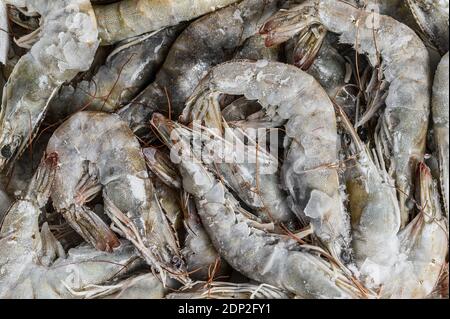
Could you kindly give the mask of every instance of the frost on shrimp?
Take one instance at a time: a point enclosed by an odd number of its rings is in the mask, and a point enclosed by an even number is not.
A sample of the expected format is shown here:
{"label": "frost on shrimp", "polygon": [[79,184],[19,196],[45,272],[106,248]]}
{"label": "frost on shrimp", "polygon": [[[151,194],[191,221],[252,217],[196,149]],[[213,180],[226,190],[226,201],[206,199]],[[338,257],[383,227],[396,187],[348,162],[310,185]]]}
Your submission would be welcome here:
{"label": "frost on shrimp", "polygon": [[38,0],[6,0],[7,3],[21,7],[26,6],[31,11],[36,11],[40,13],[43,21],[41,26],[40,37],[27,54],[21,57],[8,80],[4,91],[0,116],[0,169],[4,169],[6,165],[15,160],[23,151],[28,142],[32,139],[44,116],[50,99],[61,84],[72,79],[78,72],[87,70],[92,62],[99,43],[96,22],[90,2],[86,0],[77,0],[73,1],[65,0],[54,1]]}
{"label": "frost on shrimp", "polygon": [[386,107],[384,113],[380,118],[378,128],[378,134],[382,143],[383,153],[395,178],[400,200],[403,226],[408,222],[410,209],[408,200],[412,195],[413,178],[416,165],[419,161],[423,160],[430,104],[430,81],[429,58],[428,52],[421,40],[411,29],[390,17],[381,15],[375,17],[373,13],[361,10],[340,1],[307,1],[303,4],[278,13],[267,22],[262,29],[263,33],[267,34],[266,44],[270,45],[284,42],[305,28],[313,24],[322,24],[326,29],[340,35],[340,41],[346,44],[357,45],[358,52],[366,54],[372,66],[376,66],[380,58],[386,81],[391,85],[386,100]]}
{"label": "frost on shrimp", "polygon": [[184,277],[182,260],[179,254],[177,241],[164,214],[156,200],[152,183],[148,175],[144,158],[139,143],[127,125],[119,119],[117,115],[97,112],[79,112],[72,116],[55,131],[47,146],[47,152],[58,152],[60,159],[60,165],[57,172],[52,193],[53,206],[85,240],[101,250],[110,250],[118,245],[117,237],[101,218],[92,211],[87,204],[101,192],[104,202],[105,212],[115,224],[114,229],[133,243],[147,262],[165,278],[167,268],[175,276]]}
{"label": "frost on shrimp", "polygon": [[46,222],[39,228],[39,220],[41,209],[47,202],[55,175],[57,160],[57,154],[50,154],[43,159],[28,187],[27,191],[23,198],[16,200],[9,210],[1,225],[0,232],[0,298],[75,298],[72,291],[91,284],[100,284],[133,268],[133,262],[136,258],[137,254],[133,246],[125,241],[111,254],[96,251],[92,248],[82,245],[69,251],[66,255],[60,243],[54,238]]}

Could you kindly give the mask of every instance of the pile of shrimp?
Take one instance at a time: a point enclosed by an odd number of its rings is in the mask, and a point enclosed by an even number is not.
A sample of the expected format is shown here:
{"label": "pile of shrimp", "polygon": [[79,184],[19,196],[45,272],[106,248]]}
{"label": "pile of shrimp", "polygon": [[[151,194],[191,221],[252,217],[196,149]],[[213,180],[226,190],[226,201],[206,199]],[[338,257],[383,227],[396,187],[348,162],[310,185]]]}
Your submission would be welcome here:
{"label": "pile of shrimp", "polygon": [[333,299],[448,298],[449,128],[449,0],[189,0],[169,1],[145,0],[0,0],[0,298],[74,298],[267,299],[310,298]]}

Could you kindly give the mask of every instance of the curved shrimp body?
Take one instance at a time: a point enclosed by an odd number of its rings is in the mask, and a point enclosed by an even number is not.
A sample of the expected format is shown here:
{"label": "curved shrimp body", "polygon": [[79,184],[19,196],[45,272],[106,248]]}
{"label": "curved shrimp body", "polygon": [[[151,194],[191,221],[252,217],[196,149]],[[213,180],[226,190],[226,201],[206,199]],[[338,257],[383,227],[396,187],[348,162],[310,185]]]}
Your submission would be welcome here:
{"label": "curved shrimp body", "polygon": [[172,26],[184,21],[190,20],[222,7],[224,7],[238,1],[239,0],[201,0],[197,1],[181,0],[124,0],[108,5],[94,6],[95,14],[99,28],[99,35],[102,40],[102,44],[113,44],[122,40],[136,36],[145,33],[161,29],[168,26]]}
{"label": "curved shrimp body", "polygon": [[123,271],[126,264],[131,265],[132,260],[136,258],[136,253],[134,247],[128,243],[124,242],[111,254],[102,253],[85,246],[81,246],[71,250],[66,257],[61,245],[53,236],[46,223],[39,230],[39,217],[41,213],[41,208],[46,204],[56,172],[56,158],[53,154],[44,159],[35,174],[24,197],[16,201],[11,207],[1,225],[0,232],[0,298],[73,298],[71,291],[90,284],[100,284],[112,278]]}
{"label": "curved shrimp body", "polygon": [[29,52],[21,57],[8,80],[4,91],[0,116],[0,170],[13,161],[20,155],[42,121],[50,99],[62,83],[71,80],[78,72],[87,70],[91,64],[99,43],[95,17],[90,2],[86,0],[77,0],[73,1],[65,0],[54,1],[36,0],[8,0],[6,3],[24,5],[40,13],[43,18],[39,41],[35,43]]}
{"label": "curved shrimp body", "polygon": [[312,24],[323,24],[328,30],[340,35],[340,41],[346,44],[357,45],[358,51],[366,54],[372,66],[376,66],[381,61],[386,81],[391,85],[386,100],[386,107],[383,115],[380,119],[379,133],[385,155],[390,164],[389,170],[394,173],[400,199],[402,215],[402,226],[406,225],[409,217],[409,209],[407,205],[407,197],[411,196],[415,166],[423,159],[425,148],[426,133],[428,124],[430,93],[430,76],[428,52],[421,40],[410,28],[387,16],[377,16],[377,22],[373,13],[356,9],[352,6],[339,1],[308,1],[287,11],[280,12],[268,21],[262,29],[262,33],[267,33],[266,44],[270,45],[284,42],[300,31]]}
{"label": "curved shrimp body", "polygon": [[435,74],[432,102],[432,115],[434,127],[434,135],[439,159],[440,171],[440,179],[444,202],[445,210],[448,218],[449,210],[449,54],[447,53],[442,59]]}
{"label": "curved shrimp body", "polygon": [[139,91],[151,82],[162,64],[173,42],[179,33],[181,26],[176,26],[152,34],[144,35],[139,39],[130,43],[125,43],[120,47],[114,50],[108,57],[105,64],[100,67],[92,79],[84,80],[74,85],[64,85],[49,105],[48,116],[52,119],[58,120],[76,112],[81,109],[95,111],[113,112],[133,99]]}
{"label": "curved shrimp body", "polygon": [[130,124],[130,126],[135,132],[142,128],[148,128],[148,123],[151,118],[152,113],[156,111],[168,113],[170,109],[173,113],[173,117],[177,117],[183,109],[186,101],[193,92],[195,88],[211,67],[231,59],[248,38],[256,34],[261,24],[271,15],[276,12],[279,1],[275,0],[262,1],[258,0],[245,0],[237,4],[227,7],[203,17],[189,25],[174,43],[161,70],[157,74],[155,81],[142,92],[128,105],[117,112]]}
{"label": "curved shrimp body", "polygon": [[[284,236],[267,233],[251,226],[252,221],[239,213],[240,209],[237,202],[220,181],[215,178],[194,156],[187,156],[181,155],[179,159],[180,172],[183,178],[183,186],[185,190],[194,196],[202,222],[214,245],[224,259],[235,269],[251,279],[277,287],[305,298],[350,298],[358,295],[350,286],[340,286],[345,280],[339,271],[334,272],[327,262],[315,255],[302,250],[296,241]],[[157,130],[168,137],[173,127],[173,122],[155,114],[152,123]],[[188,142],[182,139],[173,140],[167,139],[168,146],[181,150],[181,154],[193,154]]]}
{"label": "curved shrimp body", "polygon": [[430,171],[428,167],[421,163],[418,168],[418,176],[417,181],[418,185],[419,213],[399,235],[403,257],[392,271],[391,279],[382,290],[382,296],[392,298],[426,298],[433,290],[437,284],[442,270],[446,264],[446,258],[448,250],[448,233],[447,222],[441,211],[441,206],[438,189],[436,184],[433,180]]}
{"label": "curved shrimp body", "polygon": [[101,190],[104,203],[105,211],[123,235],[137,247],[146,261],[161,272],[161,265],[177,269],[172,272],[178,273],[180,265],[172,265],[173,259],[182,260],[178,255],[176,241],[164,215],[156,201],[153,191],[153,186],[147,172],[146,165],[139,143],[125,123],[121,121],[117,115],[93,112],[78,112],[56,130],[48,143],[47,152],[57,152],[60,159],[60,164],[56,175],[52,193],[53,205],[82,237],[100,250],[110,250],[119,244],[115,235],[103,221],[87,205]]}
{"label": "curved shrimp body", "polygon": [[407,0],[407,3],[415,19],[421,30],[438,49],[442,53],[448,52],[449,48],[449,0]]}
{"label": "curved shrimp body", "polygon": [[[285,159],[281,168],[282,180],[289,193],[292,209],[298,217],[312,223],[316,234],[334,254],[339,255],[342,248],[348,246],[349,234],[349,226],[339,193],[339,181],[336,167],[337,161],[337,130],[333,106],[326,93],[312,77],[295,67],[275,62],[242,62],[225,63],[214,68],[198,87],[196,92],[215,94],[243,95],[249,100],[257,100],[266,112],[285,121],[286,138],[284,144],[286,151]],[[194,103],[188,103],[186,114]]]}

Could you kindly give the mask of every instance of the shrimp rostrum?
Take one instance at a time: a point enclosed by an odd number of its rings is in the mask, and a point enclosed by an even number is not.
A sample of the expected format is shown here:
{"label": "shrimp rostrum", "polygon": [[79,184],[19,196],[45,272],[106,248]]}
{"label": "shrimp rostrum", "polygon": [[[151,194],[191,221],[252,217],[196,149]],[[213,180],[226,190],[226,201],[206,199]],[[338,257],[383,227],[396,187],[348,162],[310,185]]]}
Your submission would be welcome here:
{"label": "shrimp rostrum", "polygon": [[46,222],[40,228],[39,219],[42,208],[47,202],[57,170],[57,154],[53,153],[45,156],[30,183],[24,197],[15,201],[8,211],[0,227],[0,298],[76,298],[73,292],[84,288],[89,285],[99,285],[129,271],[133,267],[138,255],[133,245],[126,241],[121,241],[112,253],[105,253],[88,246],[82,245],[72,249],[66,254],[61,244],[51,232]]}
{"label": "shrimp rostrum", "polygon": [[267,35],[265,44],[270,45],[284,42],[311,25],[320,24],[330,31],[340,35],[340,41],[345,44],[354,45],[359,53],[366,54],[372,66],[377,66],[380,62],[386,80],[390,85],[388,94],[385,102],[386,106],[383,114],[380,118],[377,129],[378,142],[391,172],[395,177],[402,215],[402,227],[409,221],[409,212],[412,207],[409,200],[412,196],[414,171],[419,161],[423,161],[430,105],[430,80],[429,57],[427,49],[418,36],[407,26],[389,17],[358,9],[342,1],[307,1],[288,10],[281,11],[264,24],[261,32]]}

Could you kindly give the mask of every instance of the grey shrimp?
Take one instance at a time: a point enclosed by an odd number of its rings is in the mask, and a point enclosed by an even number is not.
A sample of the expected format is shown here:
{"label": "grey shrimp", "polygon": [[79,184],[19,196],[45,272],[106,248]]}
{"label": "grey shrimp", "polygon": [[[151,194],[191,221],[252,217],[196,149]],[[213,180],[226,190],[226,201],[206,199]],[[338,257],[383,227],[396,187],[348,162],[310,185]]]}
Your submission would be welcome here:
{"label": "grey shrimp", "polygon": [[214,245],[222,257],[235,269],[249,278],[258,282],[268,284],[304,298],[349,298],[366,297],[372,294],[364,289],[357,288],[344,274],[314,252],[319,247],[299,245],[297,241],[287,236],[272,234],[260,229],[253,227],[254,222],[242,214],[238,203],[225,187],[198,159],[194,157],[188,141],[178,134],[173,135],[173,122],[155,113],[152,123],[161,135],[165,135],[165,140],[169,147],[175,147],[180,150],[182,155],[178,157],[180,170],[183,180],[183,186],[185,190],[194,196],[202,222]]}
{"label": "grey shrimp", "polygon": [[382,297],[387,298],[412,298],[421,299],[425,298],[432,293],[446,264],[446,258],[448,251],[448,223],[442,213],[441,208],[441,204],[437,185],[431,175],[429,168],[425,164],[420,163],[417,170],[417,189],[418,207],[419,213],[398,236],[401,244],[400,249],[401,254],[398,263],[393,267],[390,279],[381,290]]}
{"label": "grey shrimp", "polygon": [[435,74],[433,89],[432,104],[432,112],[434,135],[438,155],[440,170],[440,180],[444,203],[445,212],[449,217],[449,135],[449,52],[442,59]]}
{"label": "grey shrimp", "polygon": [[[162,207],[172,207],[172,210],[179,210],[183,212],[183,227],[185,231],[183,245],[181,252],[186,262],[186,266],[191,278],[198,280],[209,280],[211,275],[216,276],[226,274],[229,267],[220,257],[215,249],[202,225],[195,206],[195,203],[191,196],[182,189],[181,180],[178,169],[171,161],[169,156],[154,148],[145,148],[143,152],[150,170],[166,185],[159,185],[157,192],[166,193],[159,196]],[[168,186],[172,188],[171,190],[181,192],[178,196],[170,192],[167,188]]]}
{"label": "grey shrimp", "polygon": [[[348,219],[339,192],[339,180],[337,170],[337,133],[336,120],[332,103],[326,93],[314,78],[293,66],[275,62],[262,61],[256,62],[241,61],[221,64],[213,69],[197,88],[184,113],[195,119],[202,110],[203,102],[210,97],[220,94],[243,95],[249,100],[257,100],[269,116],[284,120],[286,135],[284,143],[286,149],[284,162],[281,168],[281,176],[284,187],[288,190],[291,209],[305,223],[311,222],[316,235],[320,238],[335,257],[340,258],[340,254],[349,244],[349,228]],[[262,187],[260,191],[266,192],[262,196],[272,200],[278,198],[279,190]],[[277,207],[273,206],[269,211],[277,211]],[[280,205],[277,201],[272,201],[272,205]]]}
{"label": "grey shrimp", "polygon": [[176,25],[181,22],[191,20],[205,14],[238,1],[239,0],[200,0],[196,1],[184,0],[171,1],[167,0],[123,0],[119,2],[107,5],[94,6],[95,14],[99,28],[99,35],[102,40],[102,44],[112,44],[128,38],[164,28],[164,27]]}
{"label": "grey shrimp", "polygon": [[125,274],[132,266],[137,257],[137,252],[131,244],[124,241],[110,254],[98,251],[84,245],[71,249],[66,255],[61,245],[50,232],[47,222],[39,228],[39,217],[41,213],[41,209],[47,202],[56,173],[58,159],[56,154],[50,154],[45,156],[29,185],[28,189],[24,197],[15,201],[7,213],[0,228],[0,298],[77,298],[70,292],[91,284],[101,284],[112,279],[117,275]]}
{"label": "grey shrimp", "polygon": [[386,100],[386,107],[384,113],[380,118],[378,128],[379,139],[382,144],[382,149],[390,170],[395,178],[401,205],[402,219],[402,226],[405,226],[409,218],[408,200],[412,195],[413,178],[416,166],[424,157],[426,137],[430,105],[430,80],[429,57],[428,52],[421,40],[411,29],[390,17],[381,15],[377,16],[373,13],[361,10],[340,1],[309,1],[285,11],[281,11],[264,24],[261,32],[267,35],[266,45],[278,44],[286,41],[299,32],[313,24],[322,24],[327,30],[339,34],[341,42],[353,45],[358,44],[358,51],[367,55],[372,66],[376,66],[380,61],[386,81],[389,83],[389,91]]}
{"label": "grey shrimp", "polygon": [[415,19],[421,30],[442,54],[448,52],[449,48],[449,0],[407,0],[407,3],[411,10],[411,12]]}
{"label": "grey shrimp", "polygon": [[139,143],[125,123],[121,121],[117,115],[97,112],[78,112],[61,125],[53,134],[47,146],[47,153],[56,152],[61,160],[56,175],[51,196],[55,208],[85,240],[100,250],[111,250],[119,244],[116,236],[99,216],[86,205],[101,191],[104,202],[104,211],[111,219],[117,231],[122,234],[136,246],[148,264],[160,272],[163,280],[166,270],[171,270],[172,274],[183,279],[183,264],[179,255],[177,241],[163,212],[156,201],[152,183],[148,175],[144,158]]}
{"label": "grey shrimp", "polygon": [[141,90],[151,82],[162,64],[173,42],[177,37],[183,26],[175,26],[155,33],[145,34],[129,43],[119,43],[117,48],[107,57],[105,64],[101,66],[93,77],[74,84],[63,85],[58,93],[50,103],[48,113],[48,119],[59,120],[81,109],[95,111],[113,112],[133,99],[137,94]]}
{"label": "grey shrimp", "polygon": [[172,111],[174,118],[181,114],[186,101],[193,92],[195,88],[211,67],[231,59],[248,38],[254,36],[263,22],[277,10],[278,0],[245,0],[238,3],[209,14],[190,24],[175,42],[170,51],[162,68],[158,73],[154,82],[143,91],[128,105],[117,112],[129,123],[131,128],[142,137],[149,131],[148,124],[153,112],[167,112]]}
{"label": "grey shrimp", "polygon": [[20,58],[7,82],[3,95],[0,116],[0,171],[9,165],[23,152],[29,141],[33,139],[36,131],[43,119],[50,99],[64,82],[72,80],[78,72],[87,70],[92,62],[99,43],[95,17],[91,4],[88,0],[60,0],[56,1],[36,0],[7,0],[6,3],[27,7],[40,13],[42,17],[42,22],[39,39],[33,46],[29,52]]}
{"label": "grey shrimp", "polygon": [[291,295],[283,290],[266,284],[244,283],[216,282],[209,283],[207,282],[197,282],[194,287],[184,287],[176,292],[169,293],[165,298],[168,299],[288,299]]}

